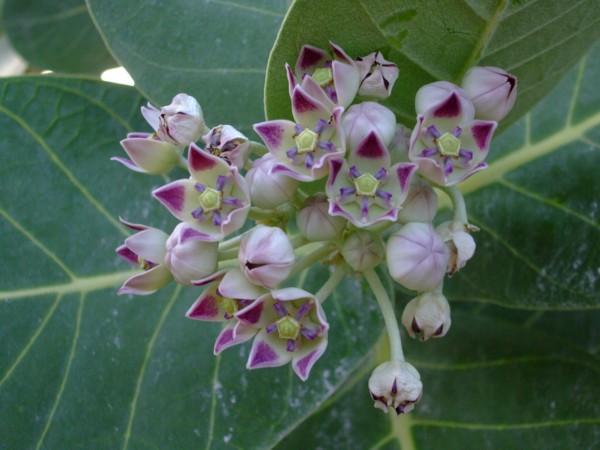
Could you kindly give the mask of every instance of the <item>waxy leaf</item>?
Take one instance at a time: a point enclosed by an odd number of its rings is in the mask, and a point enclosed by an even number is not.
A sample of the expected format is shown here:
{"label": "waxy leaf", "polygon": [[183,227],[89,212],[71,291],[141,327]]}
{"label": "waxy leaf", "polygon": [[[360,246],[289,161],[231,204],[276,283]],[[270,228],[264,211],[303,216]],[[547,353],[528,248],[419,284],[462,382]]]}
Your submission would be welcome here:
{"label": "waxy leaf", "polygon": [[33,66],[40,70],[51,70],[56,72],[73,73],[98,74],[104,70],[118,65],[111,56],[90,17],[84,0],[63,0],[59,2],[51,0],[4,0],[2,26],[8,35],[15,49]]}
{"label": "waxy leaf", "polygon": [[158,5],[146,0],[133,0],[125,2],[118,0],[87,0],[91,13],[111,51],[130,73],[140,91],[157,106],[169,103],[176,94],[184,92],[197,98],[203,109],[205,118],[211,127],[226,122],[246,133],[250,132],[252,123],[263,121],[262,97],[268,53],[287,7],[286,0],[247,0],[234,2],[184,0],[174,0]]}
{"label": "waxy leaf", "polygon": [[574,0],[555,2],[493,0],[489,1],[452,0],[441,3],[435,0],[353,0],[342,2],[335,0],[299,0],[294,3],[285,19],[269,61],[265,100],[268,119],[286,118],[290,116],[289,98],[284,63],[294,66],[301,46],[307,43],[327,50],[329,41],[339,44],[353,59],[379,49],[387,59],[399,65],[400,73],[391,97],[385,102],[396,114],[398,120],[411,128],[415,122],[414,98],[417,90],[424,84],[439,80],[445,80],[459,83],[463,75],[472,65],[500,66],[519,78],[519,96],[514,110],[503,122],[503,127],[523,115],[549,91],[590,47],[600,35],[597,19],[600,14],[600,3],[594,0]]}

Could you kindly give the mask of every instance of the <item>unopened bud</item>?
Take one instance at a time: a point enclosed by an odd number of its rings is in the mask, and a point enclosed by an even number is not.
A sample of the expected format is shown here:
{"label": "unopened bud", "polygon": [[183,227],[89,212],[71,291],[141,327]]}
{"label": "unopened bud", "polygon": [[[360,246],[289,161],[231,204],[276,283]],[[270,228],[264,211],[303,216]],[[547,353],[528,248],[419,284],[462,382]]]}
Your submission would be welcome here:
{"label": "unopened bud", "polygon": [[402,223],[415,222],[432,222],[437,212],[438,204],[438,200],[437,195],[431,186],[426,181],[416,176],[412,178],[408,195],[398,215],[398,221]]}
{"label": "unopened bud", "polygon": [[462,82],[462,86],[469,96],[475,107],[476,118],[486,120],[498,121],[505,117],[513,108],[517,95],[517,78],[505,71],[495,67],[472,67],[465,75]]}
{"label": "unopened bud", "polygon": [[360,86],[358,91],[358,95],[382,100],[388,98],[391,94],[393,86],[399,75],[398,67],[393,63],[386,60],[380,52],[374,52],[366,56],[357,58],[356,63],[360,73]]}
{"label": "unopened bud", "polygon": [[213,128],[206,134],[202,138],[205,144],[205,150],[223,159],[231,165],[236,167],[241,170],[245,165],[248,160],[250,149],[250,143],[246,136],[241,133],[233,127],[229,125],[220,125]]}
{"label": "unopened bud", "polygon": [[407,331],[412,338],[418,337],[422,340],[427,340],[430,338],[439,338],[445,335],[451,326],[450,308],[449,304],[445,296],[441,293],[427,292],[411,300],[405,307],[402,317],[402,322]]}
{"label": "unopened bud", "polygon": [[456,272],[465,266],[466,262],[473,256],[476,248],[476,244],[473,238],[468,231],[473,230],[467,228],[463,223],[450,221],[443,223],[436,228],[436,230],[448,247],[450,254],[447,270],[448,275],[451,276]]}
{"label": "unopened bud", "polygon": [[385,254],[385,247],[382,238],[377,234],[366,230],[358,229],[351,233],[346,239],[341,249],[341,253],[348,265],[357,272],[363,272],[371,269],[377,266],[382,260]]}
{"label": "unopened bud", "polygon": [[418,371],[410,364],[404,361],[389,361],[378,366],[373,372],[368,383],[371,396],[375,402],[374,406],[387,414],[388,408],[393,408],[397,415],[410,412],[414,409],[414,404],[420,400],[422,393],[422,384]]}
{"label": "unopened bud", "polygon": [[342,123],[343,129],[345,130],[347,146],[351,149],[355,149],[362,140],[374,131],[385,147],[389,144],[394,136],[396,125],[396,121],[394,113],[384,106],[374,102],[365,102],[351,106],[343,116]]}
{"label": "unopened bud", "polygon": [[329,205],[327,198],[324,194],[317,194],[306,201],[304,206],[298,212],[296,218],[298,228],[302,234],[304,236],[311,241],[322,241],[331,240],[337,237],[344,229],[348,221],[340,216],[333,216],[328,213]]}
{"label": "unopened bud", "polygon": [[274,208],[290,200],[294,195],[299,185],[299,181],[278,172],[270,173],[271,169],[279,162],[270,154],[267,154],[254,162],[251,169],[247,172],[246,179],[249,185],[252,204],[260,208],[264,208],[269,209]]}
{"label": "unopened bud", "polygon": [[417,114],[422,115],[429,111],[435,117],[441,118],[448,117],[456,118],[460,122],[474,119],[475,109],[468,95],[464,90],[449,82],[443,81],[438,81],[424,86],[419,89],[415,98],[415,106]]}

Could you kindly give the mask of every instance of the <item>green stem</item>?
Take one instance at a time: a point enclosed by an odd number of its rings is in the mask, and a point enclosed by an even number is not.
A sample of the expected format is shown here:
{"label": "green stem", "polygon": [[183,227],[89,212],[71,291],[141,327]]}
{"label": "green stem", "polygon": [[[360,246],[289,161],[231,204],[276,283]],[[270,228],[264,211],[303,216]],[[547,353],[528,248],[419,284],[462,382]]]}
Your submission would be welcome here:
{"label": "green stem", "polygon": [[235,248],[236,250],[239,245],[241,240],[242,234],[239,235],[234,237],[220,243],[219,244],[219,251],[225,251],[230,250]]}
{"label": "green stem", "polygon": [[267,148],[262,144],[254,141],[249,141],[250,147],[250,152],[260,157],[264,155],[268,152]]}
{"label": "green stem", "polygon": [[345,275],[348,271],[348,267],[347,264],[342,262],[342,263],[337,265],[334,271],[330,276],[326,283],[325,283],[314,296],[322,303],[327,299],[339,284],[342,280]]}
{"label": "green stem", "polygon": [[372,269],[364,272],[364,275],[371,288],[380,307],[384,320],[389,340],[390,346],[391,360],[400,361],[405,361],[401,341],[400,332],[395,314],[394,309],[386,290],[374,270]]}
{"label": "green stem", "polygon": [[301,235],[298,235],[290,239],[290,241],[294,249],[300,248],[301,247],[309,243],[310,243],[305,237]]}
{"label": "green stem", "polygon": [[326,244],[320,247],[319,247],[311,253],[307,255],[298,261],[296,261],[290,273],[290,277],[295,275],[300,272],[314,264],[329,254],[333,250]]}
{"label": "green stem", "polygon": [[468,220],[464,198],[460,190],[456,186],[444,187],[442,186],[441,188],[450,198],[453,204],[454,212],[454,221],[462,223],[466,225],[468,224]]}

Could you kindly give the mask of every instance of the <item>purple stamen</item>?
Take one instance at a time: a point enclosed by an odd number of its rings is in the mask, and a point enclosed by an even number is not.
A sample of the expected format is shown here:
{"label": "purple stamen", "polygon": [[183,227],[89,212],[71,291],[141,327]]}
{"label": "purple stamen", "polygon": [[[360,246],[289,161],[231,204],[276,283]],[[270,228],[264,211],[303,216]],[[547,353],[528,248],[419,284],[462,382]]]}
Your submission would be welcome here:
{"label": "purple stamen", "polygon": [[202,220],[202,217],[204,213],[204,211],[202,207],[198,207],[200,208],[195,209],[191,214],[194,219],[198,219]]}
{"label": "purple stamen", "polygon": [[213,225],[219,227],[222,225],[222,217],[220,213],[220,212],[215,210],[214,212],[213,210]]}
{"label": "purple stamen", "polygon": [[467,162],[471,161],[473,157],[473,153],[470,151],[461,149],[460,151],[459,149],[459,158],[463,159]]}
{"label": "purple stamen", "polygon": [[224,313],[224,318],[227,320],[229,320],[234,316],[232,315],[227,312]]}
{"label": "purple stamen", "polygon": [[421,156],[427,158],[432,156],[438,153],[438,149],[434,148],[427,148],[422,151]]}
{"label": "purple stamen", "polygon": [[300,320],[306,313],[308,313],[313,306],[313,303],[309,301],[310,302],[305,302],[297,311],[294,317],[296,320]]}
{"label": "purple stamen", "polygon": [[250,304],[255,300],[246,299],[242,299],[244,300],[238,300],[238,301],[240,305],[240,309]]}
{"label": "purple stamen", "polygon": [[332,68],[332,63],[333,61],[331,60],[327,60],[324,65],[326,69],[327,68]]}
{"label": "purple stamen", "polygon": [[368,203],[368,197],[365,196],[362,198],[362,202],[360,212],[360,217],[363,221],[364,220],[368,219],[369,210]]}
{"label": "purple stamen", "polygon": [[330,86],[326,86],[325,89],[326,92],[330,99],[335,103],[337,103],[337,94],[335,90]]}
{"label": "purple stamen", "polygon": [[384,167],[380,168],[374,176],[375,179],[380,180],[385,177],[387,176],[387,171]]}
{"label": "purple stamen", "polygon": [[274,322],[273,322],[265,328],[265,331],[269,334],[271,334],[277,330],[277,324]]}
{"label": "purple stamen", "polygon": [[286,151],[286,155],[289,156],[287,157],[293,160],[296,155],[297,157],[298,153],[298,148],[293,148],[291,149]]}
{"label": "purple stamen", "polygon": [[194,186],[194,189],[201,193],[202,193],[206,190],[206,186],[202,184],[198,183],[197,182]]}
{"label": "purple stamen", "polygon": [[306,154],[305,163],[305,167],[309,169],[311,169],[314,165],[314,157],[313,153],[308,153]]}
{"label": "purple stamen", "polygon": [[319,142],[318,144],[318,148],[319,147],[327,151],[327,152],[331,152],[335,151],[335,147],[332,142]]}
{"label": "purple stamen", "polygon": [[444,158],[443,163],[443,167],[444,173],[446,176],[452,173],[453,171],[453,166],[451,161],[450,158]]}
{"label": "purple stamen", "polygon": [[324,119],[319,119],[316,123],[315,128],[314,130],[316,134],[320,135],[326,127],[327,123]]}
{"label": "purple stamen", "polygon": [[435,139],[439,138],[441,135],[439,131],[435,125],[430,125],[427,129],[426,131]]}
{"label": "purple stamen", "polygon": [[349,174],[350,178],[358,178],[360,177],[360,173],[356,166],[352,166],[349,170]]}
{"label": "purple stamen", "polygon": [[289,352],[294,352],[297,346],[297,341],[292,339],[288,339],[287,342],[286,350]]}
{"label": "purple stamen", "polygon": [[302,125],[298,124],[297,123],[294,127],[294,131],[298,134],[300,134],[305,129]]}
{"label": "purple stamen", "polygon": [[458,126],[456,126],[452,133],[453,136],[458,138],[462,131],[462,128]]}
{"label": "purple stamen", "polygon": [[392,194],[386,191],[385,191],[378,189],[377,189],[375,195],[380,198],[386,203],[386,207],[388,207],[391,199],[392,198]]}
{"label": "purple stamen", "polygon": [[305,338],[309,340],[313,340],[318,337],[318,329],[316,328],[311,327],[303,326],[300,332]]}
{"label": "purple stamen", "polygon": [[346,187],[342,187],[344,188],[340,188],[340,200],[343,201],[345,200],[344,196],[345,197],[356,194],[356,188]]}
{"label": "purple stamen", "polygon": [[274,310],[282,317],[288,316],[287,315],[288,313],[286,308],[282,302],[280,301],[276,301],[273,305]]}
{"label": "purple stamen", "polygon": [[223,203],[234,206],[239,207],[243,206],[242,205],[242,203],[240,199],[233,197],[227,197],[222,199]]}
{"label": "purple stamen", "polygon": [[397,381],[395,378],[391,389],[392,396],[393,395],[397,394],[398,391],[397,386]]}
{"label": "purple stamen", "polygon": [[218,177],[217,175],[216,185],[217,186],[215,186],[218,191],[222,191],[224,187],[227,180],[226,176],[220,175]]}

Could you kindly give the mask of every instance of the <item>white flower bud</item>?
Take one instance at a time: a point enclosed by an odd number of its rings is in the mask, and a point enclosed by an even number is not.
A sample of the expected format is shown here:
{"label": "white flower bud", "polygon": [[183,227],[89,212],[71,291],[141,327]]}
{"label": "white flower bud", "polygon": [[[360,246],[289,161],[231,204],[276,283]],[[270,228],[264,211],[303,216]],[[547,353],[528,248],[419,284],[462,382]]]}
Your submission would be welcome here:
{"label": "white flower bud", "polygon": [[393,86],[399,75],[398,67],[393,63],[385,59],[380,52],[374,52],[364,57],[357,58],[356,65],[359,70],[361,83],[359,88],[358,95],[383,100],[390,96]]}
{"label": "white flower bud", "polygon": [[405,307],[402,317],[402,323],[412,338],[418,337],[422,340],[427,340],[430,338],[439,338],[445,335],[451,326],[450,307],[446,297],[440,293],[427,292],[411,300]]}
{"label": "white flower bud", "polygon": [[207,277],[216,271],[218,259],[218,242],[210,242],[206,240],[207,235],[197,230],[188,223],[182,221],[174,230],[166,242],[166,254],[165,261],[168,268],[179,283],[186,285],[191,285],[193,281]]}
{"label": "white flower bud", "polygon": [[296,218],[298,228],[302,235],[311,241],[322,241],[331,240],[335,238],[343,231],[347,224],[347,220],[340,216],[333,216],[328,213],[329,205],[326,195],[322,194],[317,194],[306,201],[304,206],[297,213]]}
{"label": "white flower bud", "polygon": [[387,263],[390,274],[393,279],[407,288],[418,291],[430,291],[435,289],[441,282],[445,274],[449,256],[449,252],[443,241],[430,224],[413,222],[405,225],[388,239],[387,246]]}
{"label": "white flower bud", "polygon": [[358,229],[350,234],[346,239],[341,249],[341,253],[348,265],[357,272],[363,272],[371,269],[377,266],[382,260],[385,254],[385,247],[382,238],[378,235],[366,230]]}
{"label": "white flower bud", "polygon": [[164,141],[180,147],[186,147],[199,139],[204,132],[205,128],[205,124],[201,108],[196,99],[186,94],[181,93],[175,96],[171,104],[164,106],[159,110],[149,104],[148,107],[142,107],[142,114],[155,131],[160,138]]}
{"label": "white flower bud", "polygon": [[290,273],[295,260],[294,249],[286,234],[279,228],[259,225],[242,236],[238,255],[242,272],[252,283],[266,287],[270,289],[286,279]]}
{"label": "white flower bud", "polygon": [[393,408],[397,415],[410,412],[414,409],[414,404],[420,400],[422,393],[422,384],[418,371],[410,364],[404,361],[389,361],[378,366],[373,372],[368,383],[371,396],[375,402],[374,406],[387,413],[389,407]]}
{"label": "white flower bud", "polygon": [[269,209],[277,207],[291,199],[294,195],[299,185],[299,181],[280,173],[270,173],[270,171],[278,162],[271,154],[267,154],[253,162],[252,167],[246,175],[246,181],[248,182],[252,204],[260,208],[264,208]]}
{"label": "white flower bud", "polygon": [[[420,88],[417,93],[415,99],[415,107],[418,115],[425,114],[426,111],[434,109],[443,105],[447,108],[454,110],[461,111],[461,118],[460,122],[472,120],[474,118],[475,110],[473,105],[467,93],[462,89],[452,83],[444,81],[433,82]],[[451,106],[448,104],[451,97],[457,102],[456,105]]]}
{"label": "white flower bud", "polygon": [[394,113],[384,106],[374,102],[364,102],[352,106],[347,110],[342,119],[342,126],[346,134],[346,140],[347,146],[351,149],[356,148],[360,142],[364,140],[371,132],[375,132],[386,147],[389,144],[394,136],[396,128],[396,121]]}
{"label": "white flower bud", "polygon": [[437,212],[438,204],[438,200],[437,195],[431,186],[426,181],[416,175],[411,180],[409,193],[398,214],[398,221],[402,223],[415,222],[432,222]]}
{"label": "white flower bud", "polygon": [[448,275],[451,276],[456,272],[465,266],[467,261],[473,256],[476,248],[476,244],[473,238],[467,231],[467,227],[463,224],[459,222],[448,221],[439,225],[436,230],[448,247],[450,254],[447,270]]}
{"label": "white flower bud", "polygon": [[517,95],[517,78],[504,70],[494,67],[472,67],[465,75],[462,82],[462,88],[466,91],[475,107],[476,118],[486,120],[498,121],[505,117],[513,108]]}

